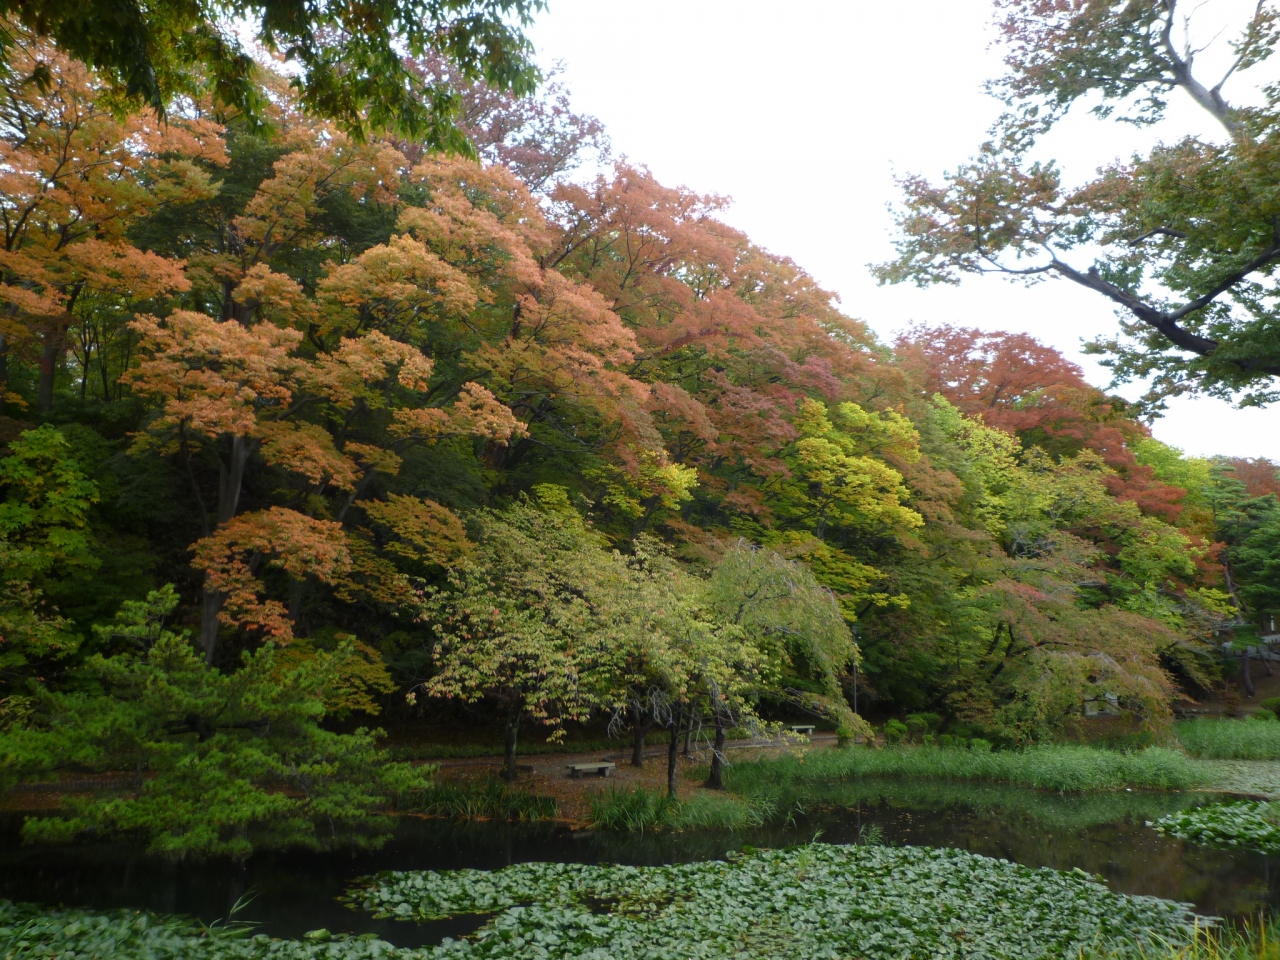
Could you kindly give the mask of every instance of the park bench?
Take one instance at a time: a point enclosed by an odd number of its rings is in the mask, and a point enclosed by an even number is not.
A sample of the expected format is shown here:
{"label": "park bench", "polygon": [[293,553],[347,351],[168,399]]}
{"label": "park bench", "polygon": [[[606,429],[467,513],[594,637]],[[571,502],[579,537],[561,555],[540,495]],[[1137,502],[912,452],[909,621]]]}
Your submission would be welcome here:
{"label": "park bench", "polygon": [[809,736],[813,734],[816,729],[814,725],[791,725],[789,728],[793,734]]}
{"label": "park bench", "polygon": [[616,769],[616,765],[609,761],[567,764],[566,767],[570,777],[578,777],[588,773],[602,777],[607,777]]}

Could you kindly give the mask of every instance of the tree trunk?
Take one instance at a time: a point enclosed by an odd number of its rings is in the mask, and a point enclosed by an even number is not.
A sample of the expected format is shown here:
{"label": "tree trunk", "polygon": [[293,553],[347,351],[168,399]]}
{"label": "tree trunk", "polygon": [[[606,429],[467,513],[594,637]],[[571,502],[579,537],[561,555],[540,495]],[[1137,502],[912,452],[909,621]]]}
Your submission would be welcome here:
{"label": "tree trunk", "polygon": [[639,768],[643,766],[643,753],[646,735],[651,725],[642,723],[643,713],[638,701],[632,704],[633,741],[631,763],[635,767]]}
{"label": "tree trunk", "polygon": [[725,723],[720,711],[715,710],[715,739],[709,775],[705,785],[708,789],[724,790],[722,779],[723,759],[726,737]]}
{"label": "tree trunk", "polygon": [[42,414],[47,414],[52,411],[54,396],[54,383],[57,366],[61,358],[61,348],[60,341],[55,332],[50,331],[45,337],[42,345],[37,392],[37,409]]}
{"label": "tree trunk", "polygon": [[1265,673],[1269,677],[1275,676],[1269,662],[1268,651],[1259,646],[1258,651],[1258,657],[1264,668]]}
{"label": "tree trunk", "polygon": [[218,617],[225,599],[222,593],[211,586],[209,577],[206,573],[203,586],[201,630],[201,643],[206,663],[213,665],[219,634],[219,622]]}
{"label": "tree trunk", "polygon": [[5,399],[8,392],[8,346],[7,339],[4,335],[0,334],[0,412],[3,412],[5,405]]}
{"label": "tree trunk", "polygon": [[682,753],[686,757],[691,757],[691,744],[693,732],[693,716],[691,709],[688,723],[685,729],[684,743]]}
{"label": "tree trunk", "polygon": [[511,782],[515,780],[517,775],[516,760],[516,755],[519,720],[519,711],[514,711],[507,717],[504,733],[504,764],[501,776],[504,780]]}
{"label": "tree trunk", "polygon": [[[232,438],[229,459],[220,466],[217,518],[218,526],[225,524],[235,517],[247,464],[257,443],[244,435],[237,435]],[[207,574],[204,583],[201,628],[201,642],[207,663],[213,664],[219,637],[219,625],[218,616],[225,599],[221,593],[212,587]]]}
{"label": "tree trunk", "polygon": [[681,730],[684,712],[682,707],[674,713],[671,724],[667,760],[667,782],[668,796],[673,799],[677,798],[676,775]]}
{"label": "tree trunk", "polygon": [[1247,697],[1253,697],[1255,693],[1255,689],[1251,679],[1248,653],[1247,649],[1241,654],[1241,675],[1242,683]]}

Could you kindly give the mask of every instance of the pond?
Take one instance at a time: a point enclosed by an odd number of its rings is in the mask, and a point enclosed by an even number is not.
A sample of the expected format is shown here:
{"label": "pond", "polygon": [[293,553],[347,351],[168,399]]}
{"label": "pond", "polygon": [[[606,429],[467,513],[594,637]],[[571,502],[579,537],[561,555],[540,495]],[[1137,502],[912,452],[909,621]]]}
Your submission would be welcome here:
{"label": "pond", "polygon": [[1211,799],[1202,794],[1140,793],[1061,795],[1007,787],[861,780],[827,787],[784,825],[741,832],[625,835],[573,831],[559,824],[454,823],[405,817],[395,838],[380,851],[360,854],[262,853],[241,864],[222,862],[172,864],[149,857],[128,844],[89,844],[72,847],[35,847],[18,843],[18,817],[0,823],[0,899],[96,908],[125,906],[194,916],[208,923],[221,919],[246,900],[236,918],[257,922],[262,933],[293,938],[323,926],[333,932],[372,933],[399,946],[421,946],[476,930],[486,917],[467,916],[419,925],[378,919],[340,905],[335,899],[357,878],[385,869],[497,868],[524,860],[658,864],[717,858],[742,846],[777,847],[820,838],[829,843],[877,842],[952,847],[1033,866],[1083,870],[1099,876],[1116,892],[1151,895],[1194,904],[1201,913],[1240,917],[1280,905],[1280,863],[1257,853],[1218,851],[1158,835],[1144,821]]}

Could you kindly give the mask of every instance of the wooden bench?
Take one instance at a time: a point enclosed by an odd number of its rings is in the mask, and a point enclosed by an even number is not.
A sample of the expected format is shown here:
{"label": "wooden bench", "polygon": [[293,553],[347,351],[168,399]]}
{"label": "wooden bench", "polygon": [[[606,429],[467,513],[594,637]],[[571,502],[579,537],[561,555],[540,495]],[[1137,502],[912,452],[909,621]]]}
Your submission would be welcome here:
{"label": "wooden bench", "polygon": [[607,777],[616,769],[616,765],[609,761],[567,764],[566,768],[570,777],[578,777],[588,773],[602,777]]}
{"label": "wooden bench", "polygon": [[791,725],[788,729],[794,734],[808,736],[813,734],[816,728],[812,725]]}

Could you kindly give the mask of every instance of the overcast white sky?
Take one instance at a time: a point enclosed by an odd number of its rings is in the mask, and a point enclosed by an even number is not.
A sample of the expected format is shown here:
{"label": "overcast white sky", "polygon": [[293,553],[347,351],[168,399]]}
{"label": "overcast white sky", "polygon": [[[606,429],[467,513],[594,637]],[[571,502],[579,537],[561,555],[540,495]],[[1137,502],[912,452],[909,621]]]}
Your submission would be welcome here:
{"label": "overcast white sky", "polygon": [[[893,4],[835,0],[552,0],[532,32],[544,66],[562,60],[575,107],[605,122],[617,153],[649,166],[660,181],[733,197],[726,220],[769,249],[791,257],[841,297],[846,312],[867,321],[884,340],[915,321],[1028,332],[1079,362],[1092,382],[1106,387],[1108,374],[1080,352],[1080,342],[1115,329],[1115,314],[1098,296],[1060,281],[1025,288],[1000,278],[975,277],[954,288],[877,287],[865,265],[891,257],[892,220],[886,206],[897,199],[894,176],[919,171],[933,176],[969,157],[1000,109],[981,89],[982,81],[1000,74],[999,53],[989,48],[991,0],[915,0]],[[1195,455],[1280,456],[1280,408],[1241,410],[1208,398],[1183,398],[1153,428],[1156,436]],[[1173,140],[1190,131],[1217,137],[1216,128],[1177,92],[1169,119],[1150,132],[1079,116],[1060,127],[1042,146],[1069,174],[1083,179],[1098,166],[1161,138]],[[1197,14],[1197,36],[1212,37],[1244,0],[1210,0]],[[1245,75],[1239,93],[1254,85]]]}

